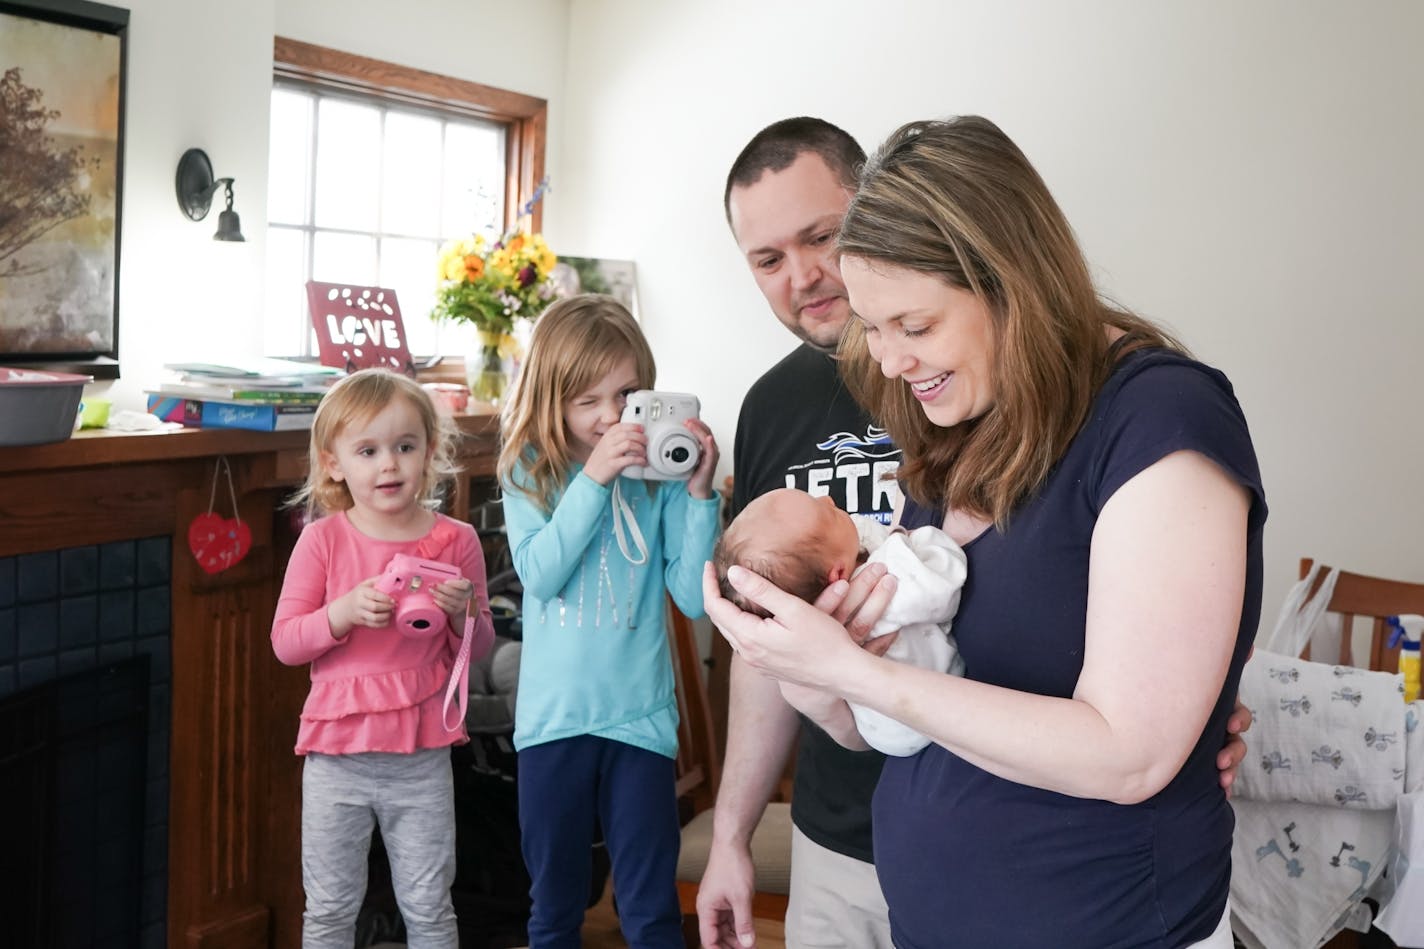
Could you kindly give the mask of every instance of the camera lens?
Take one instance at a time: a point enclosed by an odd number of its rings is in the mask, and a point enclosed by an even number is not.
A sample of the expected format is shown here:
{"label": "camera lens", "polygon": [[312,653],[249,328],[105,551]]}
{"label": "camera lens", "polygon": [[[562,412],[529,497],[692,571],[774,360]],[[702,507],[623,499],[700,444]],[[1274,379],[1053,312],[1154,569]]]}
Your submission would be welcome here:
{"label": "camera lens", "polygon": [[676,429],[662,431],[650,436],[649,457],[653,468],[664,477],[681,479],[686,477],[697,465],[700,455],[698,444],[687,432]]}

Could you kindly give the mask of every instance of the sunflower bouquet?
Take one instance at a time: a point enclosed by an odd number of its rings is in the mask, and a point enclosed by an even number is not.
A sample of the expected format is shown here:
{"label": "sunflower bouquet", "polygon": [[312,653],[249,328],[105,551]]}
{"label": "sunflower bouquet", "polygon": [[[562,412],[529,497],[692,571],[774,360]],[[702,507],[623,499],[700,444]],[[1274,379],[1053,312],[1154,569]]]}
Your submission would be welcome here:
{"label": "sunflower bouquet", "polygon": [[441,248],[438,260],[439,282],[432,318],[436,320],[472,323],[482,333],[510,334],[516,319],[536,317],[552,297],[555,289],[548,278],[558,260],[540,234],[517,232],[491,243],[481,234],[449,241]]}

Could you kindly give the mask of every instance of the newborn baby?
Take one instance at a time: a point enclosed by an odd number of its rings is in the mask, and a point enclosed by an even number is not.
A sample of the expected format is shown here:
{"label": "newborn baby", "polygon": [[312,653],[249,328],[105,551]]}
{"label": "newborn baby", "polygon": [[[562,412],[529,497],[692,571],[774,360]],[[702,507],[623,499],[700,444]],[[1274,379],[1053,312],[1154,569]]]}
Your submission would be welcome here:
{"label": "newborn baby", "polygon": [[[719,539],[713,556],[723,596],[745,610],[765,617],[766,611],[742,598],[726,579],[727,570],[733,563],[760,574],[787,592],[812,603],[831,582],[849,578],[866,562],[883,563],[899,583],[887,609],[870,633],[871,639],[900,631],[885,655],[896,661],[961,676],[965,666],[948,632],[967,573],[967,559],[960,547],[939,528],[926,526],[910,532],[887,528],[871,517],[850,515],[838,509],[829,497],[814,498],[798,489],[773,490],[748,504]],[[877,711],[850,704],[860,734],[870,746],[888,755],[905,756],[918,752],[930,742],[925,736]]]}

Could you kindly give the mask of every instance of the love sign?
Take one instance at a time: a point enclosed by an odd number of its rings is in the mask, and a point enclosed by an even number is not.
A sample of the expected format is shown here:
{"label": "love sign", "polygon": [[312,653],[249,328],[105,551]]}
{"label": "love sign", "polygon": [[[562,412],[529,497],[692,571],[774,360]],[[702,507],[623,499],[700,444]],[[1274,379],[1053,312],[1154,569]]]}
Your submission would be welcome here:
{"label": "love sign", "polygon": [[310,281],[306,284],[310,314],[318,343],[320,363],[351,371],[379,366],[413,376],[414,370],[395,293],[392,289]]}
{"label": "love sign", "polygon": [[374,347],[399,347],[402,328],[398,322],[388,319],[373,320],[369,318],[358,318],[348,315],[339,322],[335,314],[326,314],[327,330],[332,341],[340,344],[360,347],[368,343]]}

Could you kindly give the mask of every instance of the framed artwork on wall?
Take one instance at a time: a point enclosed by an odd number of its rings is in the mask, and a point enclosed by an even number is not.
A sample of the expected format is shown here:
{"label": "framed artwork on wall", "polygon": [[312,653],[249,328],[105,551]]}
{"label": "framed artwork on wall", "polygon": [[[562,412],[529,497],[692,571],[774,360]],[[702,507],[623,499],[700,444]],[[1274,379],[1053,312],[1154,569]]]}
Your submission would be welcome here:
{"label": "framed artwork on wall", "polygon": [[636,266],[633,261],[559,255],[559,261],[554,270],[552,277],[556,290],[556,295],[560,297],[582,292],[607,294],[613,296],[628,309],[635,318],[640,319],[637,291]]}
{"label": "framed artwork on wall", "polygon": [[6,132],[0,140],[0,365],[44,365],[106,379],[118,377],[119,256],[128,10],[83,0],[0,0],[0,125]]}

